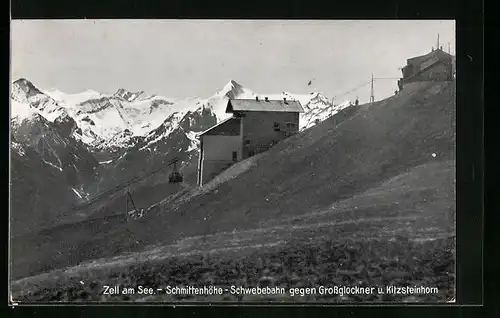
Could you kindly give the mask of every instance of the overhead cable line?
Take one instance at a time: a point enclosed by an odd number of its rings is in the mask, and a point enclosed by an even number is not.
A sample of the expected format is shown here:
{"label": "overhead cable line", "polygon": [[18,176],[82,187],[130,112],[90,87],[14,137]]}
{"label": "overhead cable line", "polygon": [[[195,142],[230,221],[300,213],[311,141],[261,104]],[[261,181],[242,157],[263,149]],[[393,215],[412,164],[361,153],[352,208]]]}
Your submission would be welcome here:
{"label": "overhead cable line", "polygon": [[25,235],[41,229],[48,228],[58,222],[62,218],[70,214],[90,206],[94,203],[105,197],[124,189],[133,184],[143,180],[161,171],[169,168],[172,163],[173,163],[179,160],[175,158],[166,163],[166,165],[152,171],[145,175],[141,176],[134,177],[112,188],[98,194],[91,199],[79,205],[70,208],[64,212],[60,214],[54,219],[36,226],[36,228],[31,229],[21,234],[16,235],[12,236],[14,237]]}

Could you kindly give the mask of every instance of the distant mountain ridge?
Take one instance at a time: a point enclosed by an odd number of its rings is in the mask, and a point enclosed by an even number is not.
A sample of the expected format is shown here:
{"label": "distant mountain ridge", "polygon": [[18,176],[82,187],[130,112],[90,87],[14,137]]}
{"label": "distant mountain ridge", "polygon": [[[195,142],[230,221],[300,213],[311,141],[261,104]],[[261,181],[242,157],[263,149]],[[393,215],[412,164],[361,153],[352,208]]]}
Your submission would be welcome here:
{"label": "distant mountain ridge", "polygon": [[[288,93],[265,95],[255,93],[232,79],[224,87],[208,98],[169,98],[139,91],[132,92],[120,87],[113,95],[99,93],[90,89],[77,94],[67,94],[57,90],[44,92],[25,78],[13,81],[11,93],[11,152],[16,154],[16,162],[26,162],[24,172],[39,178],[39,182],[32,182],[32,186],[44,187],[46,182],[57,179],[61,188],[61,202],[75,204],[137,176],[146,175],[150,171],[163,167],[167,161],[174,157],[179,157],[183,163],[195,162],[198,155],[198,142],[196,135],[231,115],[225,113],[228,99],[249,98],[294,99],[300,101],[305,111],[301,116],[301,129],[306,129],[327,118],[346,106],[335,106],[324,96],[319,93],[307,95],[295,95]],[[16,195],[22,195],[24,189],[41,193],[50,189],[29,189],[20,181],[13,185]],[[39,204],[52,211],[65,209],[54,200]],[[19,206],[13,208],[32,211],[24,205],[31,202],[16,201]],[[13,178],[19,180],[20,169],[16,169]]]}
{"label": "distant mountain ridge", "polygon": [[[207,113],[207,108],[219,121],[229,117],[225,112],[226,101],[233,98],[251,98],[267,96],[271,99],[278,99],[287,98],[291,100],[299,100],[306,111],[301,116],[301,128],[308,128],[319,120],[323,120],[328,117],[326,112],[319,111],[326,108],[330,109],[335,106],[324,96],[318,92],[307,95],[297,95],[286,92],[279,94],[264,95],[255,93],[233,80],[229,81],[224,87],[209,98],[197,98],[175,99],[154,95],[147,95],[144,91],[132,92],[120,87],[113,95],[102,94],[92,90],[76,94],[66,94],[60,91],[42,92],[26,79],[22,79],[13,83],[22,82],[23,88],[31,97],[25,98],[26,94],[21,94],[14,89],[11,98],[19,102],[26,103],[37,108],[39,113],[50,121],[54,121],[58,117],[70,117],[77,125],[72,137],[83,142],[92,148],[104,151],[114,151],[126,149],[134,146],[139,140],[144,139],[160,126],[177,117],[182,117],[188,113],[195,114]],[[43,107],[36,106],[33,96],[38,96],[38,104]],[[337,111],[329,111],[329,116],[333,115]]]}

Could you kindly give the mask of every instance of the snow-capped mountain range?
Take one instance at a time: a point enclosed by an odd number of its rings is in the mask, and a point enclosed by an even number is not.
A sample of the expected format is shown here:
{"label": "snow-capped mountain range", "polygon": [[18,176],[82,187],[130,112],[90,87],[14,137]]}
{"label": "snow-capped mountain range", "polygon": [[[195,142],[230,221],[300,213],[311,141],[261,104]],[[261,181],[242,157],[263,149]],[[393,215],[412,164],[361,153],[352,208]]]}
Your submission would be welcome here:
{"label": "snow-capped mountain range", "polygon": [[[209,98],[170,98],[146,93],[142,91],[135,92],[119,89],[113,94],[104,94],[91,90],[75,94],[67,94],[57,90],[43,92],[27,79],[19,79],[13,83],[11,93],[11,147],[12,157],[11,168],[14,192],[15,211],[38,211],[43,207],[44,212],[31,212],[25,215],[18,215],[17,224],[37,223],[38,217],[52,219],[54,213],[63,210],[70,205],[81,203],[104,191],[161,167],[172,157],[179,157],[183,163],[194,162],[198,152],[198,142],[196,135],[231,115],[225,113],[228,99],[250,99],[259,98],[299,100],[305,111],[300,117],[300,129],[306,129],[327,118],[350,104],[333,105],[326,97],[319,93],[296,95],[284,92],[277,94],[257,94],[232,80]],[[35,201],[23,200],[28,193],[37,193]],[[156,175],[157,180],[165,180],[165,175]],[[59,199],[52,193],[53,189],[58,189]],[[57,187],[48,187],[55,182],[59,183]]]}
{"label": "snow-capped mountain range", "polygon": [[[324,96],[318,92],[307,95],[296,95],[287,93],[264,95],[255,93],[232,80],[219,91],[209,98],[197,98],[175,99],[154,95],[149,95],[142,91],[138,92],[131,92],[120,88],[114,95],[107,95],[91,90],[76,94],[66,94],[60,91],[54,91],[42,92],[26,79],[21,79],[14,82],[11,95],[12,104],[11,111],[13,123],[18,123],[36,114],[40,115],[51,122],[74,121],[76,124],[70,134],[74,139],[79,140],[93,149],[100,150],[114,150],[133,147],[140,140],[148,139],[151,145],[168,136],[188,114],[200,113],[208,109],[216,118],[217,122],[230,115],[225,113],[228,98],[252,98],[266,96],[272,99],[281,99],[285,97],[291,100],[299,100],[306,111],[301,115],[301,129],[310,128],[315,122],[324,120],[350,104],[348,102],[335,106]],[[162,136],[155,136],[155,132],[161,125],[167,125],[169,129],[164,129]],[[191,140],[196,143],[192,130],[187,132]],[[197,147],[193,143],[192,148]]]}

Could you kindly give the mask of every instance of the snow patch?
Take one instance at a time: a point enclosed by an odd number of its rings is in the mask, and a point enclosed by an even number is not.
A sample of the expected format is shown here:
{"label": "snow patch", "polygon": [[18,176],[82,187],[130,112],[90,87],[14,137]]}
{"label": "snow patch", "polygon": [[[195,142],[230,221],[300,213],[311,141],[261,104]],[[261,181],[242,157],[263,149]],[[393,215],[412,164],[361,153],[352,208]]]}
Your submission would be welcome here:
{"label": "snow patch", "polygon": [[161,140],[169,136],[173,131],[179,127],[179,124],[183,117],[184,117],[185,113],[175,113],[171,116],[166,120],[165,120],[159,128],[158,126],[158,131],[154,131],[150,132],[146,139],[147,144],[139,149],[141,151],[147,148]]}
{"label": "snow patch", "polygon": [[83,190],[82,188],[78,189],[74,188],[71,188],[71,189],[79,199],[84,199],[82,200],[88,201],[89,197],[89,194],[84,191]]}
{"label": "snow patch", "polygon": [[199,142],[197,138],[198,133],[194,132],[187,132],[186,135],[188,139],[190,139],[191,142],[189,147],[187,151],[189,152],[199,148]]}
{"label": "snow patch", "polygon": [[76,195],[81,199],[83,199],[82,195],[75,189],[73,188],[71,188]]}
{"label": "snow patch", "polygon": [[47,95],[51,97],[55,100],[69,107],[73,107],[79,104],[92,99],[97,99],[110,95],[106,95],[89,89],[83,92],[78,93],[74,94],[69,94],[56,90],[46,92]]}
{"label": "snow patch", "polygon": [[22,146],[22,145],[16,142],[12,141],[11,144],[12,146],[20,156],[24,156],[26,154],[23,147]]}
{"label": "snow patch", "polygon": [[21,121],[30,117],[38,113],[36,109],[32,107],[27,103],[18,102],[18,101],[11,99],[11,117],[12,119],[16,119]]}
{"label": "snow patch", "polygon": [[49,162],[45,160],[43,160],[43,162],[54,168],[55,168],[62,172],[63,170],[62,168]]}
{"label": "snow patch", "polygon": [[[333,115],[350,104],[349,102],[334,106],[326,97],[317,92],[309,94],[294,94],[286,92],[279,94],[257,94],[232,80],[209,98],[168,98],[156,95],[147,95],[143,91],[131,92],[120,88],[114,95],[102,94],[93,90],[88,90],[75,94],[69,94],[56,90],[32,96],[25,103],[13,102],[12,115],[22,119],[38,113],[50,121],[68,115],[74,119],[80,129],[78,133],[74,133],[73,137],[87,145],[101,150],[110,149],[125,149],[135,146],[136,142],[134,137],[143,137],[146,145],[139,150],[147,148],[165,138],[177,128],[180,120],[189,112],[199,112],[204,108],[210,109],[219,122],[231,116],[225,112],[229,98],[244,99],[253,99],[257,96],[261,99],[267,98],[278,100],[286,99],[299,101],[306,112],[300,115],[300,130],[307,128]],[[193,133],[186,132],[188,138],[192,141],[189,149],[192,150],[198,147],[198,141]],[[11,96],[17,96],[21,99],[27,96],[19,87],[19,92],[13,92]],[[36,104],[39,109],[29,107]],[[190,124],[194,124],[192,117]]]}

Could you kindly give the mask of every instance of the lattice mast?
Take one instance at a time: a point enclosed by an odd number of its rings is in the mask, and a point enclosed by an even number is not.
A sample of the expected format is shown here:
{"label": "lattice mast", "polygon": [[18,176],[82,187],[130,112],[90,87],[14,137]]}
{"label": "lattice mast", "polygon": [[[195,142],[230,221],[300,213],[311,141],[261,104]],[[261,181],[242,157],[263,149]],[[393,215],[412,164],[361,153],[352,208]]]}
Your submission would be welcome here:
{"label": "lattice mast", "polygon": [[374,101],[374,79],[373,74],[372,72],[371,83],[371,90],[370,99],[370,103],[373,103]]}

